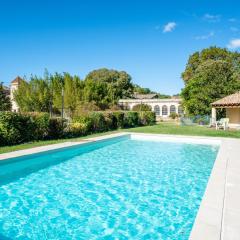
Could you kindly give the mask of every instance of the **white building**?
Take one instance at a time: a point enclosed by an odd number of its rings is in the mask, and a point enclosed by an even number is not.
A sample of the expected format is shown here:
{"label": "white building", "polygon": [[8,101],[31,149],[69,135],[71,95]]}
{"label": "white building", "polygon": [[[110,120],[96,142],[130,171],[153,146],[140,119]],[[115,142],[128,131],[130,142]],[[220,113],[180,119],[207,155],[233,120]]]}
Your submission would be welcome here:
{"label": "white building", "polygon": [[14,91],[16,91],[18,89],[19,85],[21,82],[22,81],[24,81],[18,76],[11,82],[10,89],[10,96],[12,107],[12,111],[17,112],[19,111],[19,108],[15,100],[14,99]]}
{"label": "white building", "polygon": [[145,95],[138,95],[141,96],[136,99],[120,99],[119,101],[119,105],[124,108],[127,109],[132,110],[132,108],[136,105],[141,104],[145,104],[150,106],[153,112],[154,111],[155,112],[157,117],[160,118],[168,118],[171,113],[176,113],[180,115],[184,114],[183,113],[183,109],[181,106],[181,99],[179,98],[175,98],[163,99],[153,98],[157,95],[151,94],[147,94]]}

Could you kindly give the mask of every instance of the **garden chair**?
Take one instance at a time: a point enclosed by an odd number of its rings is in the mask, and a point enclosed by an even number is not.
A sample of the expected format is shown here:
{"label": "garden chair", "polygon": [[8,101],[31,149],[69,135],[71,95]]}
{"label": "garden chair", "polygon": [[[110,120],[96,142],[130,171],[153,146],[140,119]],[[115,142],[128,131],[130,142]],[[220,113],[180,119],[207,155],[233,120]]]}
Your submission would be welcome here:
{"label": "garden chair", "polygon": [[226,130],[228,127],[229,122],[229,118],[221,118],[220,120],[216,122],[216,130],[221,129],[222,129]]}

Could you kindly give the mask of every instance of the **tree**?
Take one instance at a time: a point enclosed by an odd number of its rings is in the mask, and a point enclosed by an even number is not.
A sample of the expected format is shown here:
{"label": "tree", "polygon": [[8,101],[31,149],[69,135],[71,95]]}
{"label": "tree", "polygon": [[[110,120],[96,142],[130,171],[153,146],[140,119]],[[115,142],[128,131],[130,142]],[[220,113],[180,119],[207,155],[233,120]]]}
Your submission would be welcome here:
{"label": "tree", "polygon": [[189,114],[194,115],[209,115],[211,112],[211,103],[227,95],[234,93],[240,89],[240,54],[231,52],[225,49],[210,47],[212,48],[205,49],[200,52],[197,52],[190,56],[190,57],[185,70],[182,75],[185,85],[181,93],[183,100],[183,105],[186,109]]}
{"label": "tree", "polygon": [[3,83],[0,83],[0,111],[10,111],[11,109],[11,102],[9,96],[7,96],[6,90],[3,85]]}
{"label": "tree", "polygon": [[95,70],[91,72],[86,76],[85,83],[86,92],[85,93],[85,100],[95,101],[96,103],[105,104],[112,104],[117,103],[120,98],[127,98],[133,95],[133,86],[131,82],[131,76],[123,71],[110,70],[105,68],[101,69]]}
{"label": "tree", "polygon": [[21,111],[31,112],[35,111],[40,112],[47,112],[49,111],[50,101],[50,92],[49,83],[46,79],[40,78],[36,76],[31,76],[30,82],[24,81],[21,82],[18,88],[14,93],[14,97]]}
{"label": "tree", "polygon": [[135,111],[151,111],[152,109],[150,108],[152,107],[146,104],[138,104],[134,106],[133,106],[132,110]]}
{"label": "tree", "polygon": [[148,88],[143,88],[140,86],[136,84],[134,84],[134,92],[140,94],[147,94],[156,93],[152,91]]}
{"label": "tree", "polygon": [[64,76],[64,107],[68,109],[69,109],[71,117],[75,110],[80,99],[81,83],[81,81],[79,77],[75,76],[72,77],[69,73],[65,73]]}

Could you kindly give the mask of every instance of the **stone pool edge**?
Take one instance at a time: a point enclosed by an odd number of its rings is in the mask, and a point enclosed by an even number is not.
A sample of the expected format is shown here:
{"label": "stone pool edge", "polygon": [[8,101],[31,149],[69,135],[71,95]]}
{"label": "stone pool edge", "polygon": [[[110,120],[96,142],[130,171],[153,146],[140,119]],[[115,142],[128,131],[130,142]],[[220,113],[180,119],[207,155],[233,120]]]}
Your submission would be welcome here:
{"label": "stone pool edge", "polygon": [[130,135],[133,136],[140,136],[155,139],[161,138],[162,141],[178,142],[183,142],[195,144],[220,144],[219,152],[216,159],[198,212],[189,239],[194,240],[217,240],[240,239],[240,139],[225,138],[190,136],[140,133],[126,132],[122,132],[82,140],[78,142],[70,141],[62,143],[36,147],[30,149],[20,150],[8,153],[0,154],[0,161],[27,155],[79,145],[117,137]]}

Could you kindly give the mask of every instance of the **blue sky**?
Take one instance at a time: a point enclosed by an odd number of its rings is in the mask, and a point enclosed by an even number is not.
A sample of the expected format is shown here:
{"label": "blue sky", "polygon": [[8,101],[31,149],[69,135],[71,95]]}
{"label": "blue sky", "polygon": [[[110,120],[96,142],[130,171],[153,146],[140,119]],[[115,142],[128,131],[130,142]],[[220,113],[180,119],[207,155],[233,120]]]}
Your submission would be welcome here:
{"label": "blue sky", "polygon": [[51,72],[68,72],[79,75],[82,79],[91,70],[104,67],[127,71],[133,77],[133,82],[160,92],[168,94],[178,93],[184,85],[180,77],[188,58],[189,54],[208,46],[215,45],[236,50],[240,50],[240,1],[206,0],[177,1],[143,0],[105,0],[99,1],[95,0],[68,0],[11,1],[1,1],[0,6],[0,79],[5,85],[9,85],[10,81],[18,75],[29,77],[31,73],[38,75],[42,75],[46,67]]}

